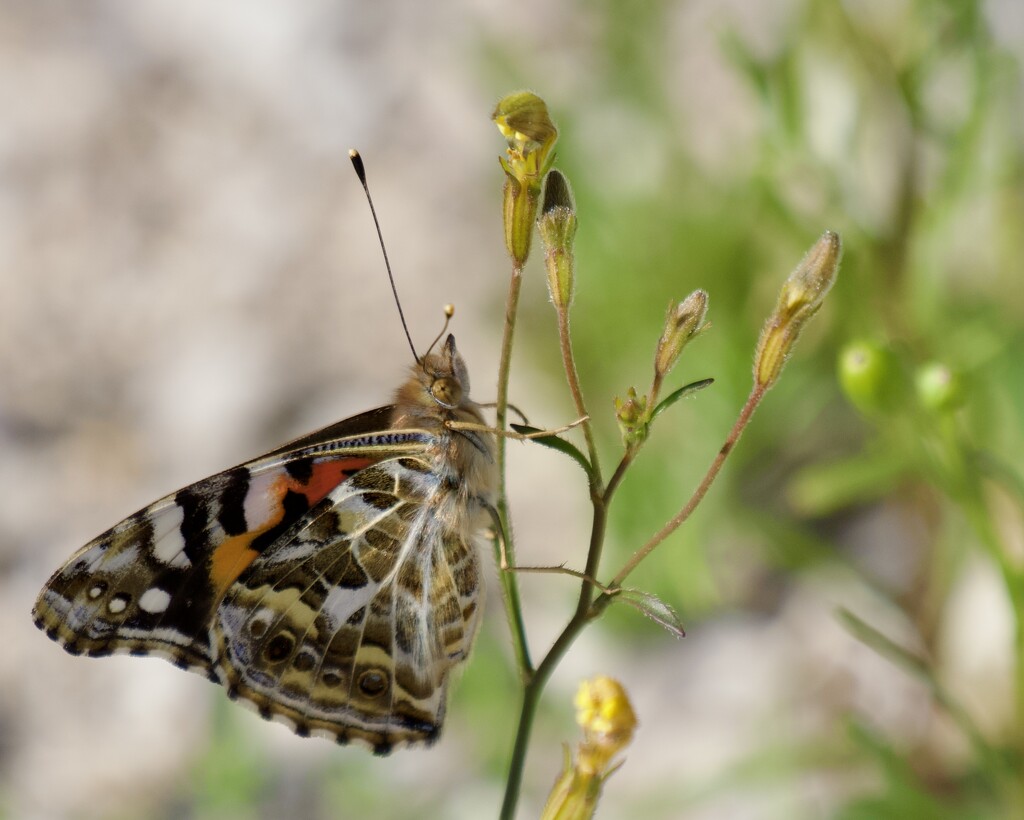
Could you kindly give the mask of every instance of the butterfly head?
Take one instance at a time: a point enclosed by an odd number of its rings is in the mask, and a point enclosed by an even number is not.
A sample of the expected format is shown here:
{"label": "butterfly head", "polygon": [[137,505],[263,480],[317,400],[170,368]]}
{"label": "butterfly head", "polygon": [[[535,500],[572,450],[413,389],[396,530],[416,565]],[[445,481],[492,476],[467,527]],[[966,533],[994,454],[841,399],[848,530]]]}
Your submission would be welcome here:
{"label": "butterfly head", "polygon": [[469,390],[469,375],[464,361],[457,351],[453,334],[448,334],[440,352],[426,355],[420,364],[425,378],[424,385],[430,398],[439,406],[448,410],[453,410],[459,407],[464,400],[468,400]]}
{"label": "butterfly head", "polygon": [[438,351],[425,354],[412,369],[412,377],[400,388],[396,397],[396,403],[404,416],[422,419],[429,418],[461,418],[468,413],[474,419],[479,413],[469,398],[469,376],[465,363],[456,348],[454,336],[448,335]]}

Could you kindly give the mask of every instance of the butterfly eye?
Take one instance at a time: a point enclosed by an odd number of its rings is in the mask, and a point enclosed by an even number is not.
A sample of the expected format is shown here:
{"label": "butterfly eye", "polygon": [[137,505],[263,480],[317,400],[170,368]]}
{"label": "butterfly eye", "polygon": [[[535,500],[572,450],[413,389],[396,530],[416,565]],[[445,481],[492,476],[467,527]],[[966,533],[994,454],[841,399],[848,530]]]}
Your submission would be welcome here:
{"label": "butterfly eye", "polygon": [[367,697],[372,698],[380,695],[387,689],[387,677],[383,671],[376,669],[370,669],[362,673],[358,680],[359,690]]}
{"label": "butterfly eye", "polygon": [[438,377],[432,383],[430,389],[431,396],[442,406],[451,409],[457,407],[462,398],[462,390],[460,384],[454,379],[447,377]]}

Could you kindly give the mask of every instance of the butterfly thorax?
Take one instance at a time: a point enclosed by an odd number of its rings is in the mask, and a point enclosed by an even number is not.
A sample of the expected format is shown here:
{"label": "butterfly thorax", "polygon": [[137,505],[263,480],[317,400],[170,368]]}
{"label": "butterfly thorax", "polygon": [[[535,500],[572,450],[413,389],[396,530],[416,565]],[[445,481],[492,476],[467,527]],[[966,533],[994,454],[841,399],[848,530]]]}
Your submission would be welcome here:
{"label": "butterfly thorax", "polygon": [[[493,435],[471,430],[453,430],[448,426],[451,421],[484,425],[484,418],[478,405],[469,398],[469,377],[464,362],[456,350],[453,337],[449,336],[440,353],[426,355],[422,361],[411,368],[410,376],[396,393],[391,423],[392,429],[419,429],[430,433],[435,443],[426,455],[432,462],[432,470],[451,491],[458,503],[482,508],[493,505],[497,476]],[[473,524],[479,526],[479,517]]]}

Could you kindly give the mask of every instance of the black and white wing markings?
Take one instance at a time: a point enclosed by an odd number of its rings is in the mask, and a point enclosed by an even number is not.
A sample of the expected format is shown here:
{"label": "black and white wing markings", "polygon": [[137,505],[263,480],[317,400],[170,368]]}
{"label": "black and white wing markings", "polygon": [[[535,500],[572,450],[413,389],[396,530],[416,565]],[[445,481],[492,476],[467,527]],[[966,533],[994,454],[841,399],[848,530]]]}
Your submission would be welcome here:
{"label": "black and white wing markings", "polygon": [[423,451],[429,438],[422,430],[387,431],[376,437],[359,429],[359,422],[377,422],[382,409],[354,417],[356,435],[338,437],[346,428],[343,422],[300,440],[298,449],[280,449],[267,456],[197,482],[142,509],[84,546],[48,580],[32,609],[35,624],[70,653],[100,656],[114,653],[153,654],[212,677],[215,659],[209,641],[209,627],[217,604],[237,577],[255,557],[282,537],[336,486],[380,458]]}
{"label": "black and white wing markings", "polygon": [[440,516],[450,494],[425,460],[409,456],[384,460],[361,471],[342,484],[295,525],[295,530],[258,556],[224,596],[210,637],[218,658],[217,675],[233,696],[252,703],[264,717],[280,720],[302,735],[317,734],[341,742],[360,741],[381,754],[400,744],[434,740],[443,720],[448,672],[466,655],[478,622],[478,567],[463,524]]}

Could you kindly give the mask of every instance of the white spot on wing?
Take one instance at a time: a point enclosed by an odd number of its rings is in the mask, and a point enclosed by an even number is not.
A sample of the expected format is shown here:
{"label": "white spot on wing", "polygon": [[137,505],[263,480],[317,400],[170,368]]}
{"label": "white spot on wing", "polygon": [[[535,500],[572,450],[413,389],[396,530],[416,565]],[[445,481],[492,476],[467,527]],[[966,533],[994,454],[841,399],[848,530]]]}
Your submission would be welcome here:
{"label": "white spot on wing", "polygon": [[175,504],[154,519],[153,555],[158,561],[175,568],[185,568],[190,566],[191,562],[184,552],[185,544],[180,531],[184,515],[184,511],[179,505]]}
{"label": "white spot on wing", "polygon": [[170,603],[171,597],[169,593],[157,587],[153,587],[145,591],[139,599],[139,607],[145,611],[152,614],[164,612]]}
{"label": "white spot on wing", "polygon": [[127,606],[127,602],[124,598],[118,597],[113,597],[108,604],[108,611],[114,614],[118,614],[124,611]]}
{"label": "white spot on wing", "polygon": [[271,491],[272,486],[282,477],[283,469],[273,469],[251,477],[249,487],[243,504],[246,524],[250,531],[262,528],[268,523],[280,502]]}

